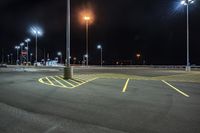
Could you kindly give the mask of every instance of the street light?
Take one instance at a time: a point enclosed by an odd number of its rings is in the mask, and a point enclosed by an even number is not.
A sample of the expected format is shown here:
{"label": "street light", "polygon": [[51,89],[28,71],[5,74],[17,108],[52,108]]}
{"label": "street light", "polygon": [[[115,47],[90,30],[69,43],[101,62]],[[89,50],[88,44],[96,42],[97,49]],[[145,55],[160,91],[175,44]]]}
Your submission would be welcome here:
{"label": "street light", "polygon": [[30,53],[30,64],[32,64],[32,59],[33,53]]}
{"label": "street light", "polygon": [[74,57],[73,60],[73,64],[76,64],[77,58],[78,57]]}
{"label": "street light", "polygon": [[21,50],[23,50],[24,43],[22,42],[21,44],[20,42]]}
{"label": "street light", "polygon": [[141,61],[141,59],[140,61],[141,55],[140,53],[137,53],[136,56],[138,63],[139,66]]}
{"label": "street light", "polygon": [[141,56],[141,54],[136,54],[136,57],[139,59]]}
{"label": "street light", "polygon": [[85,58],[89,58],[88,57],[87,53],[86,55],[84,55]]}
{"label": "street light", "polygon": [[10,55],[7,55],[7,62],[9,65],[10,61]]}
{"label": "street light", "polygon": [[88,47],[89,43],[88,45],[89,41],[88,40],[89,36],[88,31],[89,33],[89,22],[91,18],[88,16],[84,16],[84,18],[86,26],[86,56],[87,54],[86,61],[86,66],[88,66],[88,54],[89,56],[88,51]]}
{"label": "street light", "polygon": [[191,71],[190,60],[189,54],[190,56],[189,49],[189,5],[194,3],[194,0],[182,0],[181,3],[181,4],[186,6],[187,8],[187,60],[186,71]]}
{"label": "street light", "polygon": [[18,65],[19,60],[18,57],[20,46],[15,46],[15,48],[17,51],[17,57],[16,64]]}
{"label": "street light", "polygon": [[24,43],[22,43],[24,42],[20,43],[21,51],[20,58],[20,62],[22,66],[22,58],[23,60],[22,55]]}
{"label": "street light", "polygon": [[13,54],[12,53],[10,54],[11,60],[11,65],[13,65]]}
{"label": "street light", "polygon": [[62,65],[62,52],[58,52],[57,55],[60,56],[60,62]]}
{"label": "street light", "polygon": [[31,41],[28,37],[25,41],[27,44],[27,64],[29,61],[29,42]]}
{"label": "street light", "polygon": [[86,60],[88,57],[89,56],[85,54],[84,56],[83,54],[83,65],[86,65]]}
{"label": "street light", "polygon": [[101,45],[98,45],[97,48],[98,49],[102,50],[101,51],[101,68],[103,64],[103,62],[102,53],[103,49]]}
{"label": "street light", "polygon": [[35,27],[31,27],[31,32],[33,36],[34,34],[36,39],[34,40],[36,40],[35,44],[36,42],[35,46],[36,44],[35,51],[36,60],[35,61],[37,65],[38,58],[37,45],[38,41],[38,37],[43,35],[43,30],[42,32],[41,28],[34,26]]}

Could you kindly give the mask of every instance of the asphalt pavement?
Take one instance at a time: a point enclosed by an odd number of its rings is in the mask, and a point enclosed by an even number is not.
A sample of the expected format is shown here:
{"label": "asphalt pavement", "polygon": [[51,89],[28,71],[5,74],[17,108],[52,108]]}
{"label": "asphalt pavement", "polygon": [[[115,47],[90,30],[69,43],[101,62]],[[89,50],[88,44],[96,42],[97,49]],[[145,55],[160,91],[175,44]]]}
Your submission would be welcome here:
{"label": "asphalt pavement", "polygon": [[[98,77],[98,73],[121,73],[129,75],[135,74],[149,77],[164,76],[181,74],[182,72],[177,72],[146,69],[145,70],[133,69],[128,71],[120,70],[87,70],[76,69],[74,81],[66,81],[61,80],[62,71],[55,71],[23,72],[0,72],[0,132],[3,133],[74,133],[200,133],[200,83],[196,82],[183,82],[159,80],[151,80],[145,79],[135,80],[131,78],[122,78],[118,77],[114,78],[104,77]],[[71,88],[67,84],[71,84],[75,86]],[[43,82],[39,82],[41,78]]]}

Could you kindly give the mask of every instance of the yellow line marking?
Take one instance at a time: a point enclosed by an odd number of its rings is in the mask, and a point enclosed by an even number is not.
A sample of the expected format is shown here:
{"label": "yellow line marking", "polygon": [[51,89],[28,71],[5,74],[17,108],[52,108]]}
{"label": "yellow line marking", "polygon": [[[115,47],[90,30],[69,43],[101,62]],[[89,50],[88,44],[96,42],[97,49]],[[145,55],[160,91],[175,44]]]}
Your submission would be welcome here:
{"label": "yellow line marking", "polygon": [[[76,76],[74,76],[74,78],[72,79],[73,81],[72,82],[76,82],[77,84],[82,84],[82,83],[85,83],[85,81],[81,79],[78,78],[76,78]],[[64,76],[60,75],[59,77],[64,78]],[[77,81],[75,81],[76,79]],[[73,80],[74,79],[74,80]],[[71,80],[70,81],[71,81]],[[78,82],[77,81],[78,81]]]}
{"label": "yellow line marking", "polygon": [[42,83],[46,83],[43,81],[43,78],[40,78],[38,81]]}
{"label": "yellow line marking", "polygon": [[81,86],[82,85],[92,81],[97,79],[99,78],[95,78],[91,79],[87,81],[76,86],[77,87]]}
{"label": "yellow line marking", "polygon": [[174,90],[178,92],[186,97],[191,97],[189,95],[178,89],[170,84],[164,80],[161,81],[163,82],[167,85],[174,89]]}
{"label": "yellow line marking", "polygon": [[53,77],[51,75],[50,77],[62,86],[64,87],[68,87],[66,86],[62,83]]}
{"label": "yellow line marking", "polygon": [[[82,83],[76,82],[78,81],[71,79],[73,80],[69,80],[71,81],[77,84],[78,85],[75,85],[61,78],[63,76],[48,76],[50,77],[45,77],[38,79],[39,82],[47,85],[52,86],[64,88],[72,89],[80,86],[94,80],[98,79],[98,77],[93,78],[83,82],[84,81],[79,81]],[[57,78],[65,82],[69,85],[71,85],[71,87],[67,86],[58,80],[55,78]],[[58,85],[54,84],[51,79],[52,79],[60,85]],[[47,81],[44,81],[45,78]]]}
{"label": "yellow line marking", "polygon": [[96,78],[93,78],[89,80],[86,81],[86,83],[94,80],[98,79],[98,77],[94,77]]}
{"label": "yellow line marking", "polygon": [[[43,79],[46,79],[48,77],[43,77],[45,78],[40,78],[38,81],[43,84],[50,86],[59,87],[63,88],[67,88],[72,89],[72,87],[66,87],[58,85],[52,84],[54,83],[51,84],[43,81]],[[50,82],[51,82],[51,81],[50,80]]]}
{"label": "yellow line marking", "polygon": [[93,78],[98,76],[92,75],[76,75],[73,77],[81,79],[85,81],[88,80],[93,77]]}
{"label": "yellow line marking", "polygon": [[76,86],[66,80],[63,80],[65,79],[58,77],[60,76],[56,76],[57,78],[70,85],[73,87],[74,87]]}
{"label": "yellow line marking", "polygon": [[69,81],[70,81],[79,85],[81,84],[81,83],[74,80],[69,79]]}
{"label": "yellow line marking", "polygon": [[[90,75],[75,75],[74,78],[72,79],[73,80],[72,82],[75,80],[75,82],[77,82],[77,85],[78,83],[80,84],[79,82],[86,83],[87,81],[91,79],[91,76],[93,76],[93,78],[96,78],[96,77],[94,77],[94,75],[92,75],[90,76]],[[59,77],[63,78],[63,75],[60,75]],[[76,80],[78,80],[76,81]],[[73,79],[74,79],[74,80]],[[78,81],[78,82],[77,82]]]}
{"label": "yellow line marking", "polygon": [[126,92],[128,84],[130,79],[128,78],[126,82],[122,91],[123,93]]}
{"label": "yellow line marking", "polygon": [[87,80],[91,77],[85,76],[75,76],[75,78],[78,78],[83,80]]}
{"label": "yellow line marking", "polygon": [[75,77],[73,78],[83,83],[87,82],[85,81],[87,80],[80,79],[82,78]]}
{"label": "yellow line marking", "polygon": [[[46,80],[52,85],[54,85],[52,81],[51,83],[51,80],[48,79],[50,78],[46,77]],[[43,80],[43,82],[44,82],[44,81]]]}

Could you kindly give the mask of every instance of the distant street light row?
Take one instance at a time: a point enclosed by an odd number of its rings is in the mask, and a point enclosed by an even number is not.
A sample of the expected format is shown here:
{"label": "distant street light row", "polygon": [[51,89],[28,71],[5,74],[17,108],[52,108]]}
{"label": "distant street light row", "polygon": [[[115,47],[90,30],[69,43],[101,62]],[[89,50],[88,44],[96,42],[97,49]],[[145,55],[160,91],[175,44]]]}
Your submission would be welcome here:
{"label": "distant street light row", "polygon": [[28,64],[29,60],[28,61],[29,57],[28,55],[29,53],[28,52],[29,48],[28,43],[31,41],[29,38],[24,41],[27,43],[27,45],[25,48],[25,52],[24,50],[24,47],[25,43],[24,42],[20,43],[17,47],[16,45],[15,48],[17,51],[17,58],[16,63],[18,66],[19,62],[19,49],[20,51],[20,64],[24,63],[23,62],[23,55],[26,55],[26,61]]}
{"label": "distant street light row", "polygon": [[[27,56],[25,58],[25,60],[28,65],[29,61],[29,42],[31,42],[31,40],[32,39],[28,38],[24,40],[25,41],[19,44],[20,45],[15,46],[15,48],[17,52],[17,57],[16,64],[19,65],[19,49],[20,51],[20,64],[24,63],[23,62],[23,56]],[[43,35],[43,34],[42,30],[38,27],[36,26],[34,26],[30,28],[30,30],[31,34],[35,36],[35,41],[36,39],[35,43],[36,47],[35,45],[35,61],[37,64],[38,56],[37,49],[38,37]],[[33,55],[31,52],[30,57],[31,58],[30,61],[32,61],[32,57]],[[25,44],[26,42],[26,46],[24,49]],[[24,50],[25,48],[25,52]]]}
{"label": "distant street light row", "polygon": [[[196,1],[194,0],[183,0],[179,3],[182,5],[185,5],[187,8],[187,60],[186,71],[190,71],[191,68],[190,67],[189,49],[189,5],[193,4]],[[86,53],[84,56],[85,59],[86,57],[86,66],[88,66],[89,62],[89,49],[88,51],[89,43],[89,22],[92,21],[92,17],[94,16],[90,15],[92,13],[85,13],[82,19],[85,21],[86,31]],[[70,66],[70,30],[70,0],[68,0],[68,12],[67,16],[68,20],[67,29],[68,29],[67,34],[67,48],[66,55],[67,55],[66,59],[69,60],[65,63],[69,64],[66,66]],[[35,26],[33,27],[31,27],[31,32],[35,37],[35,61],[37,64],[38,60],[38,53],[37,49],[38,45],[38,37],[43,35],[43,31],[39,27]],[[17,64],[19,63],[19,59],[18,56],[20,47],[21,49],[21,64],[22,62],[22,56],[24,43],[21,43],[20,46],[16,46],[15,48],[17,51]],[[25,41],[27,45],[25,48],[27,51],[27,63],[29,60],[29,42],[31,41],[30,39],[26,39]],[[103,49],[101,45],[99,45],[98,44],[97,49],[101,50],[101,67],[103,63],[103,53]],[[61,64],[62,62],[62,53],[60,52],[58,52],[57,55],[60,56],[61,60]],[[140,54],[136,54],[137,58],[140,58],[141,55]]]}
{"label": "distant street light row", "polygon": [[[194,0],[182,0],[180,3],[183,5],[187,6],[187,60],[186,71],[190,71],[191,67],[190,65],[189,50],[189,5],[194,3],[196,1]],[[90,20],[91,19],[90,16],[86,16],[88,15],[84,16],[84,19],[86,23],[86,54],[85,56],[87,61],[86,62],[87,67],[88,65],[88,57],[89,59],[88,50],[88,40],[89,36],[88,35],[89,23],[88,23]],[[102,64],[102,48],[100,45],[96,47],[99,49],[101,49],[101,66]],[[141,58],[139,57],[142,55],[138,54],[136,56],[137,58]],[[71,0],[67,0],[69,1]]]}

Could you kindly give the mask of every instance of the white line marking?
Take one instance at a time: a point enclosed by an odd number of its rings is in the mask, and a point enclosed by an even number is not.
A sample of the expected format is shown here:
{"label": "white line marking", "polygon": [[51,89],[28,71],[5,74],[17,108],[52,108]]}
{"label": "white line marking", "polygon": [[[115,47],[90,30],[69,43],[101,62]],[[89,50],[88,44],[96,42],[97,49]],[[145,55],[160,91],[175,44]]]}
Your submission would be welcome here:
{"label": "white line marking", "polygon": [[170,84],[164,80],[161,81],[163,82],[167,85],[174,89],[174,90],[178,92],[186,97],[191,97],[189,95],[178,89]]}

